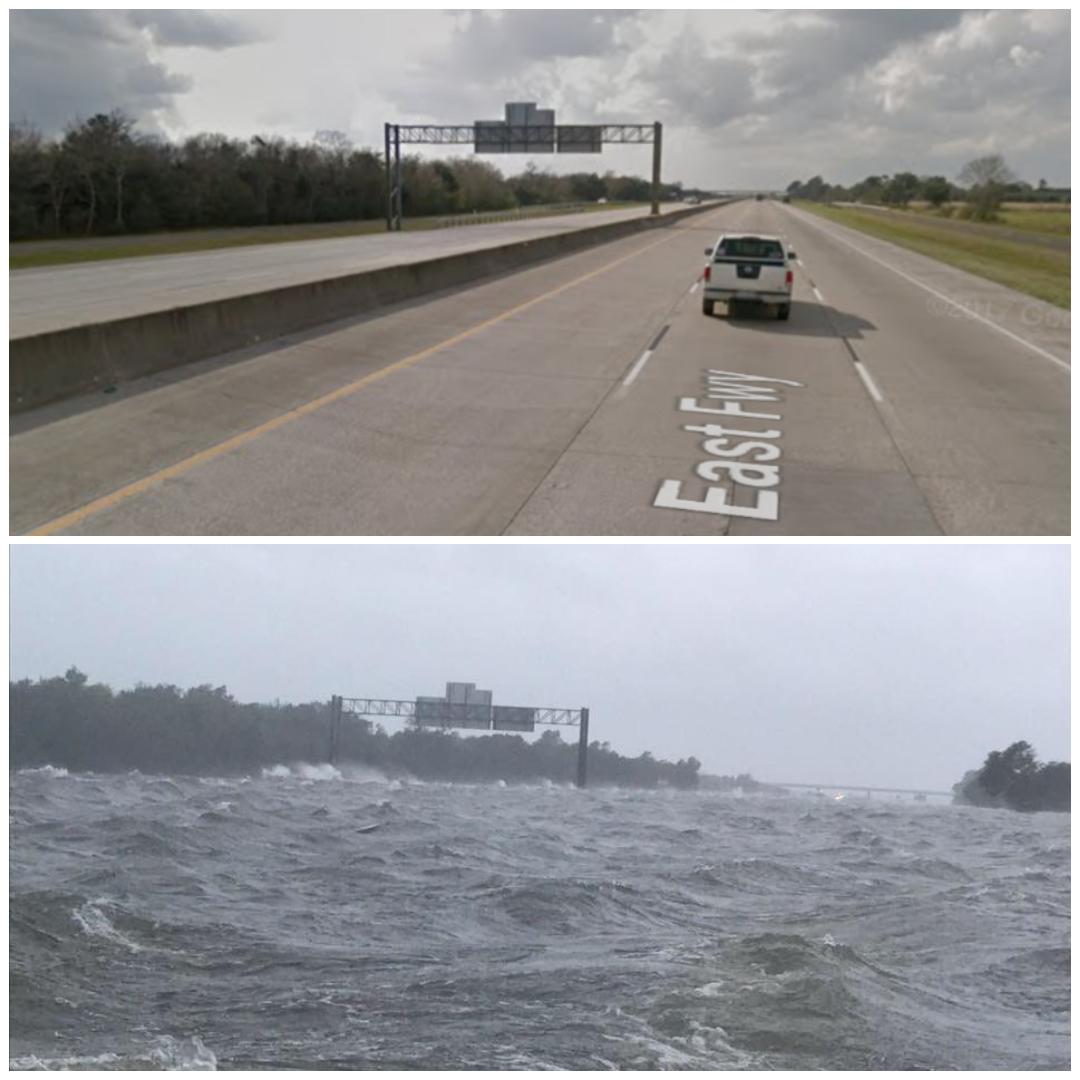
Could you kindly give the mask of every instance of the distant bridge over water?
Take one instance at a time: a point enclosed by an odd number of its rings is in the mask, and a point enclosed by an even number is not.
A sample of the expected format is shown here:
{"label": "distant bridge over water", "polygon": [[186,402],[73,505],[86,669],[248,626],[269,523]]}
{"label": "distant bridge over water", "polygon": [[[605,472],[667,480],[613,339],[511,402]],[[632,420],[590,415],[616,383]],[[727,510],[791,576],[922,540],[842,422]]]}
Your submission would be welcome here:
{"label": "distant bridge over water", "polygon": [[952,797],[953,792],[927,789],[903,789],[869,786],[857,784],[829,784],[769,782],[770,786],[784,788],[813,790],[823,792],[861,792],[866,794],[868,798],[874,793],[919,796],[927,796]]}

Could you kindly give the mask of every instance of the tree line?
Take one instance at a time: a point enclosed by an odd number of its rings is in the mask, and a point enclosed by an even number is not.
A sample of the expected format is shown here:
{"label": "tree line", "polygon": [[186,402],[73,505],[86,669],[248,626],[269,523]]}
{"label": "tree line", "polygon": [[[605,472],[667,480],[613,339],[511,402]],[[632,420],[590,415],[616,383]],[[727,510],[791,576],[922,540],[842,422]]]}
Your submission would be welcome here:
{"label": "tree line", "polygon": [[[237,702],[223,685],[183,689],[170,685],[142,685],[119,691],[92,682],[74,666],[64,676],[9,683],[10,768],[53,766],[75,771],[110,773],[136,770],[152,774],[246,775],[274,765],[326,762],[330,753],[330,703],[258,704]],[[564,742],[554,728],[533,742],[514,734],[462,737],[455,733],[410,727],[392,734],[359,721],[344,723],[334,759],[339,766],[354,764],[378,769],[388,775],[452,781],[571,782],[576,774],[577,744]],[[589,783],[642,787],[696,787],[700,764],[694,757],[672,763],[645,753],[633,759],[596,740],[589,747]]]}
{"label": "tree line", "polygon": [[959,216],[980,221],[992,221],[1004,201],[1068,203],[1071,196],[1070,189],[1051,188],[1045,179],[1040,179],[1037,188],[1018,179],[999,154],[976,158],[963,167],[955,183],[941,175],[919,176],[909,171],[888,175],[872,175],[848,187],[828,183],[819,174],[806,181],[793,181],[786,190],[789,197],[821,202],[847,201],[901,208],[918,199],[946,214],[952,214],[951,203],[962,202]]}
{"label": "tree line", "polygon": [[[16,125],[9,128],[10,239],[121,234],[184,229],[329,222],[382,218],[387,210],[383,153],[355,147],[342,132],[321,131],[305,144],[277,137],[230,138],[219,134],[198,134],[177,143],[137,132],[133,120],[118,110],[73,123],[61,137],[49,139],[30,127]],[[411,217],[505,210],[528,206],[583,201],[644,201],[650,198],[650,183],[641,177],[588,173],[558,176],[530,167],[517,176],[504,177],[492,164],[476,159],[427,160],[406,154],[403,158],[403,213]],[[669,185],[665,197],[682,197],[681,185]]]}
{"label": "tree line", "polygon": [[1002,751],[989,752],[981,769],[969,771],[953,788],[954,802],[975,806],[1000,807],[1029,811],[1045,810],[1071,811],[1071,766],[1065,762],[1039,763],[1033,749],[1027,741],[1017,741]]}

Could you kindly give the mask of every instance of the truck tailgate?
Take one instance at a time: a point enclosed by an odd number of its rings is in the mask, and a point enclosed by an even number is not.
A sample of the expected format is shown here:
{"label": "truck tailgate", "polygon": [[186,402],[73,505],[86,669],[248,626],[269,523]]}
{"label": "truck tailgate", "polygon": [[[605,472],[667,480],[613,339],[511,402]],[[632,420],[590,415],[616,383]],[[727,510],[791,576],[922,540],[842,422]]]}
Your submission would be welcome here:
{"label": "truck tailgate", "polygon": [[713,289],[736,290],[742,292],[757,292],[780,293],[787,291],[786,268],[783,260],[753,259],[721,256],[713,259],[709,285]]}

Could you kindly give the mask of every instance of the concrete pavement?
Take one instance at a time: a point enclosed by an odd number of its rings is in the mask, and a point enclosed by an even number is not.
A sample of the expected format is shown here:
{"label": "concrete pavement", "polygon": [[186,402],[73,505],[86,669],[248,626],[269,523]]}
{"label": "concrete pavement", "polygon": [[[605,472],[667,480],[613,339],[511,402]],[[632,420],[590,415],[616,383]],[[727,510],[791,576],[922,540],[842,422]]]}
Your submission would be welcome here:
{"label": "concrete pavement", "polygon": [[[17,328],[9,343],[9,412],[19,414],[75,397],[106,392],[136,379],[323,326],[330,322],[515,271],[530,265],[707,211],[708,207],[668,207],[657,217],[640,210],[601,212],[599,224],[582,215],[481,227],[477,236],[466,229],[432,235],[420,242],[408,234],[359,237],[109,264],[90,271],[76,267],[13,276],[13,319]],[[27,323],[38,325],[39,333],[19,333]]]}
{"label": "concrete pavement", "polygon": [[[101,408],[48,408],[13,426],[11,449],[12,530],[87,535],[454,535],[458,534],[737,535],[1068,534],[1068,314],[980,279],[774,203],[745,202],[522,271],[131,385]],[[697,289],[704,249],[722,228],[784,232],[800,257],[790,322],[754,310],[704,318]]]}
{"label": "concrete pavement", "polygon": [[[184,254],[114,260],[16,271],[10,274],[10,338],[16,338],[288,287],[419,260],[426,260],[648,216],[649,207],[564,215],[488,225],[248,246]],[[685,208],[679,204],[661,204],[663,215]]]}

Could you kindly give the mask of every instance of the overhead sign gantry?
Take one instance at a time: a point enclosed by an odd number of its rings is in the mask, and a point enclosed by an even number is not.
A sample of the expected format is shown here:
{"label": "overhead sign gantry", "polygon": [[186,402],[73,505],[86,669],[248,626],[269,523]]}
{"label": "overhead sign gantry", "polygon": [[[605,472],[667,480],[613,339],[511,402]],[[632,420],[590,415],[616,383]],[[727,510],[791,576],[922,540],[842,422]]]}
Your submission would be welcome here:
{"label": "overhead sign gantry", "polygon": [[573,726],[579,729],[576,786],[586,787],[589,717],[589,708],[572,709],[547,707],[493,705],[491,690],[478,690],[475,684],[448,682],[443,697],[420,696],[412,700],[333,696],[331,700],[331,716],[329,760],[333,765],[340,742],[341,725],[346,714],[363,719],[384,718],[403,718],[418,727],[482,730],[493,732],[533,732],[536,726]]}
{"label": "overhead sign gantry", "polygon": [[400,148],[402,144],[472,145],[475,153],[601,153],[603,144],[653,144],[653,160],[651,195],[651,215],[658,215],[661,169],[662,126],[660,122],[627,124],[555,125],[553,109],[538,109],[534,103],[506,103],[504,120],[478,120],[471,124],[441,125],[402,125],[387,122],[384,126],[388,232],[402,229],[402,176]]}

